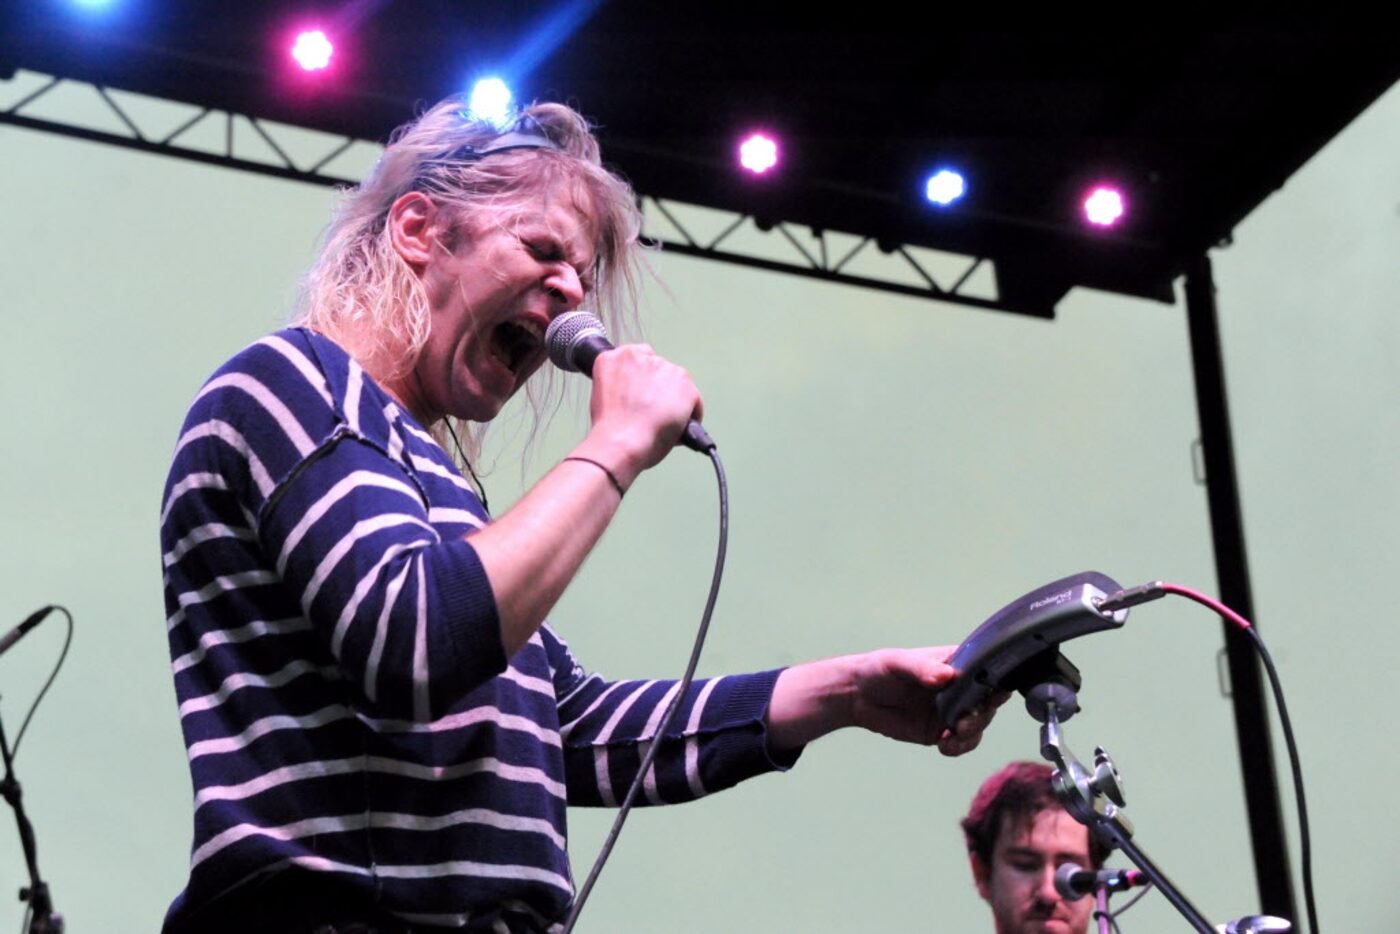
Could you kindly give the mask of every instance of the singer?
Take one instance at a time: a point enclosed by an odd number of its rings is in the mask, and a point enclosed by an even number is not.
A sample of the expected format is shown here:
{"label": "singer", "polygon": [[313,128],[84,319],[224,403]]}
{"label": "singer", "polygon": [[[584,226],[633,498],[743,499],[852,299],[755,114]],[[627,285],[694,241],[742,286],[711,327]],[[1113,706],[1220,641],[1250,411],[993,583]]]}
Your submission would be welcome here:
{"label": "singer", "polygon": [[[238,352],[199,391],[180,434],[163,498],[162,535],[169,644],[195,799],[190,879],[166,915],[165,932],[396,932],[414,930],[546,931],[565,915],[575,890],[566,851],[566,805],[616,806],[634,774],[675,685],[665,681],[608,682],[581,666],[546,617],[640,475],[665,457],[690,419],[702,417],[701,397],[685,371],[638,344],[602,353],[594,363],[590,427],[580,444],[505,514],[492,518],[468,474],[485,427],[522,388],[539,410],[544,390],[531,377],[547,358],[541,337],[552,318],[586,303],[614,321],[626,311],[638,261],[640,218],[631,189],[601,166],[597,144],[582,117],[563,105],[534,105],[506,132],[466,119],[460,100],[446,100],[400,131],[362,185],[345,193],[305,282],[297,323]],[[658,756],[645,803],[680,803],[793,764],[806,742],[853,725],[956,755],[975,748],[992,712],[987,709],[954,726],[937,722],[931,695],[952,677],[947,647],[876,652],[694,683]]]}
{"label": "singer", "polygon": [[1098,871],[1109,854],[1106,847],[1065,811],[1053,794],[1050,767],[1042,763],[1013,762],[987,779],[978,790],[967,816],[961,821],[976,889],[992,910],[996,934],[1085,934],[1095,904],[1092,896],[1068,901],[1056,890],[1055,874],[1060,865],[1071,863]]}

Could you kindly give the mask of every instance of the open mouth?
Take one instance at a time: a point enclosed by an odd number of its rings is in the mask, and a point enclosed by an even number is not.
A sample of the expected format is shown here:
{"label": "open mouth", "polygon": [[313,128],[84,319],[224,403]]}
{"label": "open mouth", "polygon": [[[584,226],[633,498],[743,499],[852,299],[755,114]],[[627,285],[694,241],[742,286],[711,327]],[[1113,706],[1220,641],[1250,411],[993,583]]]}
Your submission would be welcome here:
{"label": "open mouth", "polygon": [[528,324],[515,321],[507,321],[498,325],[492,330],[491,341],[491,353],[494,358],[513,373],[518,374],[527,363],[532,360],[542,345],[542,338],[535,328]]}

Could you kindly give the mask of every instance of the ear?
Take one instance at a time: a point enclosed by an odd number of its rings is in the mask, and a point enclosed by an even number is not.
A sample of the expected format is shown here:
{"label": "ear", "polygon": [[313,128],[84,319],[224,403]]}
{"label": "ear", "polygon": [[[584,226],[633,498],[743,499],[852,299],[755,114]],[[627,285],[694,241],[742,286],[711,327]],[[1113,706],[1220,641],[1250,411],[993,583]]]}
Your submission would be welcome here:
{"label": "ear", "polygon": [[970,866],[978,893],[984,900],[990,901],[989,874],[989,869],[981,859],[974,853],[969,853]]}
{"label": "ear", "polygon": [[390,238],[395,250],[416,273],[421,275],[433,256],[433,248],[438,243],[440,212],[436,204],[421,192],[409,192],[400,196],[389,209],[386,225]]}

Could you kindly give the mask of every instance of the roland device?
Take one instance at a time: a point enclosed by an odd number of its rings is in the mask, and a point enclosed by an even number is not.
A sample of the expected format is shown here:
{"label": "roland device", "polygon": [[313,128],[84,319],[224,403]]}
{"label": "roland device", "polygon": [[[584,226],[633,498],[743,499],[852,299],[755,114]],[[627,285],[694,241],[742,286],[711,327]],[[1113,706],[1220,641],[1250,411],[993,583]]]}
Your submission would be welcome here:
{"label": "roland device", "polygon": [[1080,685],[1079,671],[1057,650],[1060,643],[1095,632],[1121,627],[1128,617],[1126,608],[1109,613],[1098,609],[1097,603],[1122,589],[1113,579],[1091,570],[1047,584],[1014,601],[986,620],[963,641],[948,661],[958,672],[957,678],[936,695],[935,702],[943,722],[951,726],[985,702],[996,691],[1026,690],[1048,680],[1063,680],[1075,691]]}

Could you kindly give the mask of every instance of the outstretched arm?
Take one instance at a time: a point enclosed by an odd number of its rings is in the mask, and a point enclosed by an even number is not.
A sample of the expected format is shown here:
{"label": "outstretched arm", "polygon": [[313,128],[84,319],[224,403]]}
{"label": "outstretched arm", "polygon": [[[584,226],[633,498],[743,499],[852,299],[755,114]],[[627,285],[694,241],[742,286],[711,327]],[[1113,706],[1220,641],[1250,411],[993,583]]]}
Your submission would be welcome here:
{"label": "outstretched arm", "polygon": [[943,754],[953,756],[973,750],[1005,695],[998,696],[993,703],[953,725],[943,724],[932,699],[938,690],[955,678],[956,671],[946,663],[955,646],[912,649],[888,649],[806,663],[785,670],[776,681],[767,719],[769,749],[778,754],[790,752],[832,731],[853,725],[903,741],[931,745],[936,743]]}

